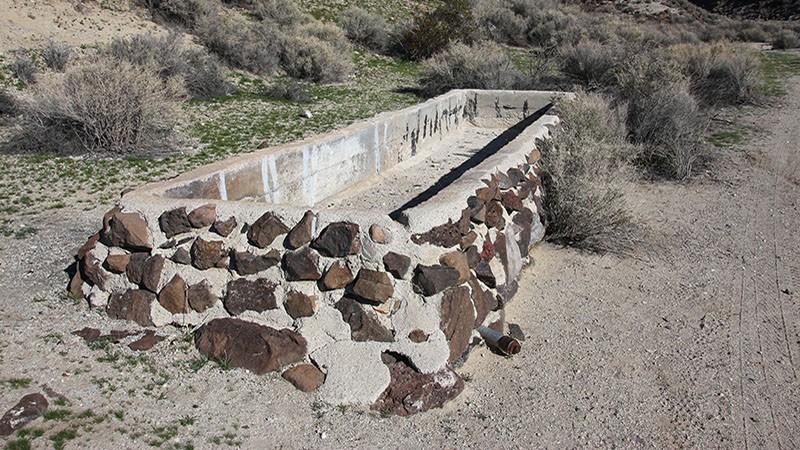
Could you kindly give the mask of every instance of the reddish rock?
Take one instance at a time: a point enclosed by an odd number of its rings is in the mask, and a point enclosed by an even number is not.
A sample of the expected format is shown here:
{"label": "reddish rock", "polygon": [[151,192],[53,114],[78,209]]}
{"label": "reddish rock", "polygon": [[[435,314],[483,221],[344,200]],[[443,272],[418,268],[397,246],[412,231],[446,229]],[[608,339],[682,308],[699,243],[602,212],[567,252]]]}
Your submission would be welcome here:
{"label": "reddish rock", "polygon": [[521,199],[517,194],[510,190],[502,194],[501,203],[509,214],[515,211],[521,211],[524,207]]}
{"label": "reddish rock", "polygon": [[480,254],[475,245],[472,245],[466,249],[464,253],[465,253],[470,269],[474,269],[477,265],[480,260]]}
{"label": "reddish rock", "polygon": [[325,290],[329,290],[342,289],[354,280],[354,276],[348,266],[344,262],[337,260],[332,263],[323,276],[321,280],[322,288]]}
{"label": "reddish rock", "polygon": [[365,311],[361,304],[351,298],[345,297],[337,302],[334,306],[342,315],[343,320],[351,327],[351,338],[355,341],[365,341],[394,342],[394,337],[392,332],[382,325],[378,319],[372,313]]}
{"label": "reddish rock", "polygon": [[79,248],[76,254],[76,260],[82,260],[86,257],[87,253],[95,248],[97,243],[100,239],[100,233],[95,233],[94,235],[90,236],[86,242]]}
{"label": "reddish rock", "polygon": [[294,385],[299,390],[303,392],[311,392],[319,388],[324,382],[325,376],[321,371],[311,364],[302,364],[293,367],[283,372],[282,377]]}
{"label": "reddish rock", "polygon": [[489,236],[486,236],[479,256],[482,261],[490,261],[495,255],[495,246],[490,240]]}
{"label": "reddish rock", "polygon": [[496,288],[496,278],[488,262],[484,261],[480,261],[475,268],[475,273],[478,279],[490,288]]}
{"label": "reddish rock", "polygon": [[401,416],[405,416],[441,407],[448,401],[456,397],[463,391],[464,383],[460,376],[450,369],[445,368],[434,374],[423,374],[401,361],[388,364],[391,377],[390,384],[377,400],[371,407],[374,410],[384,411]]}
{"label": "reddish rock", "polygon": [[103,234],[102,238],[103,242],[111,246],[115,246],[133,250],[150,251],[153,247],[149,237],[147,225],[145,219],[139,214],[133,212],[129,213],[115,212],[108,218],[106,230]]}
{"label": "reddish rock", "polygon": [[[0,436],[9,436],[26,425],[30,422],[43,415],[47,410],[49,405],[47,400],[42,394],[36,393],[26,395],[0,418]],[[10,444],[5,448],[12,448]]]}
{"label": "reddish rock", "polygon": [[207,280],[203,280],[200,283],[190,286],[187,291],[187,300],[192,309],[198,312],[203,312],[213,306],[219,300],[211,291],[211,286]]}
{"label": "reddish rock", "polygon": [[399,279],[403,279],[406,275],[410,267],[411,259],[410,257],[390,251],[383,258],[384,267],[387,272],[391,273],[394,278]]}
{"label": "reddish rock", "polygon": [[311,245],[314,249],[318,250],[323,256],[332,257],[341,257],[358,254],[361,250],[359,238],[359,225],[347,222],[337,222],[329,225],[323,229],[318,238],[313,241]]}
{"label": "reddish rock", "polygon": [[450,354],[448,361],[452,364],[458,363],[468,347],[476,317],[468,288],[463,286],[447,290],[442,296],[440,327],[446,337],[450,350]]}
{"label": "reddish rock", "polygon": [[493,200],[487,204],[487,208],[485,222],[486,225],[491,228],[495,228],[501,231],[505,226],[505,220],[503,216],[503,208],[500,202]]}
{"label": "reddish rock", "polygon": [[155,255],[148,258],[143,265],[141,281],[140,286],[154,293],[158,292],[158,287],[163,269],[165,264],[165,258],[160,255]]}
{"label": "reddish rock", "polygon": [[457,225],[453,223],[451,219],[447,223],[437,226],[426,232],[421,234],[415,234],[411,236],[411,240],[415,243],[420,245],[424,243],[429,243],[436,246],[447,248],[453,247],[460,244],[462,237]]}
{"label": "reddish rock", "polygon": [[190,253],[192,260],[192,265],[198,269],[203,270],[209,269],[217,266],[219,262],[228,256],[222,240],[207,241],[198,237],[191,246]]}
{"label": "reddish rock", "polygon": [[307,344],[304,338],[295,332],[288,329],[278,330],[258,324],[233,318],[222,318],[212,320],[198,329],[195,338],[195,344],[200,353],[214,360],[224,362],[233,367],[245,368],[257,374],[261,374],[279,369],[280,367],[302,361],[306,354]]}
{"label": "reddish rock", "polygon": [[457,285],[460,275],[458,271],[450,267],[442,265],[435,265],[429,266],[421,265],[417,265],[412,281],[417,291],[426,296],[430,296],[440,292],[450,287]]}
{"label": "reddish rock", "polygon": [[212,226],[211,230],[216,233],[223,237],[228,237],[238,225],[235,217],[230,217],[225,220],[221,220],[217,219]]}
{"label": "reddish rock", "polygon": [[352,289],[352,293],[359,299],[363,301],[375,304],[382,304],[394,294],[394,288],[389,277],[386,272],[381,272],[363,268],[359,272]]}
{"label": "reddish rock", "polygon": [[74,331],[70,334],[72,334],[82,338],[87,342],[92,342],[98,339],[102,332],[98,329],[90,327],[84,327],[83,329]]}
{"label": "reddish rock", "polygon": [[264,279],[259,279],[252,281],[242,278],[228,282],[227,286],[227,290],[225,298],[223,302],[226,309],[231,315],[238,315],[248,310],[259,312],[278,308],[275,295],[276,284]]}
{"label": "reddish rock", "polygon": [[470,287],[471,291],[470,295],[475,309],[476,315],[474,326],[476,327],[482,324],[488,314],[497,307],[497,301],[493,294],[483,290],[475,277],[471,277],[468,283]]}
{"label": "reddish rock", "polygon": [[497,195],[497,188],[483,187],[485,188],[480,188],[476,190],[476,197],[480,200],[485,204],[494,199]]}
{"label": "reddish rock", "polygon": [[129,262],[126,268],[126,273],[130,282],[137,285],[141,284],[146,261],[150,257],[149,253],[139,252],[132,254]]}
{"label": "reddish rock", "polygon": [[164,287],[158,295],[158,301],[165,309],[174,314],[189,313],[189,308],[187,300],[187,287],[185,282],[179,275],[175,275]]}
{"label": "reddish rock", "polygon": [[471,231],[465,235],[462,239],[460,245],[461,249],[464,250],[472,246],[477,239],[478,235],[475,231]]}
{"label": "reddish rock", "polygon": [[125,273],[128,265],[131,259],[131,254],[117,254],[115,255],[110,255],[106,258],[105,265],[108,269],[110,271],[117,274],[121,273]]}
{"label": "reddish rock", "polygon": [[426,342],[430,336],[420,329],[415,329],[409,332],[408,338],[415,343],[419,343]]}
{"label": "reddish rock", "polygon": [[146,290],[134,289],[121,294],[117,293],[112,294],[109,300],[106,311],[109,317],[117,319],[131,320],[145,327],[154,325],[151,318],[151,305],[156,299],[156,295]]}
{"label": "reddish rock", "polygon": [[319,269],[319,255],[310,248],[306,247],[297,251],[290,251],[286,252],[283,258],[282,264],[287,281],[317,281],[321,276]]}
{"label": "reddish rock", "polygon": [[175,263],[187,265],[191,264],[191,256],[188,250],[184,247],[179,247],[175,252],[171,258]]}
{"label": "reddish rock", "polygon": [[540,160],[541,156],[541,152],[538,150],[533,150],[528,156],[526,161],[530,164],[534,164]]}
{"label": "reddish rock", "polygon": [[470,278],[470,270],[468,260],[466,254],[460,251],[452,251],[444,254],[440,256],[439,261],[441,264],[452,268],[459,272],[458,284],[465,282]]}
{"label": "reddish rock", "polygon": [[185,207],[181,207],[172,210],[166,211],[159,216],[159,225],[161,230],[162,230],[168,239],[176,235],[184,233],[192,230]]}
{"label": "reddish rock", "polygon": [[254,274],[270,268],[277,265],[281,260],[280,252],[276,249],[272,249],[264,255],[258,255],[248,252],[233,252],[233,267],[235,271],[241,275],[245,275]]}
{"label": "reddish rock", "polygon": [[471,212],[470,208],[465,208],[462,212],[461,216],[459,220],[456,224],[459,233],[463,236],[470,232],[471,228]]}
{"label": "reddish rock", "polygon": [[290,290],[286,295],[284,302],[284,308],[289,315],[294,319],[302,317],[309,317],[314,314],[316,305],[317,297],[315,296],[311,296],[292,290]]}
{"label": "reddish rock", "polygon": [[213,204],[206,204],[195,209],[188,214],[188,223],[194,228],[201,228],[208,227],[215,223],[216,219],[216,206]]}
{"label": "reddish rock", "polygon": [[316,216],[312,211],[307,210],[302,218],[289,232],[285,240],[285,247],[292,250],[298,249],[306,244],[310,243],[313,237],[313,226]]}
{"label": "reddish rock", "polygon": [[272,212],[266,212],[250,227],[247,233],[248,241],[253,245],[260,248],[265,248],[272,244],[275,238],[288,232],[289,228]]}
{"label": "reddish rock", "polygon": [[129,344],[128,347],[133,350],[138,351],[146,351],[151,349],[157,344],[162,341],[166,339],[166,336],[155,335],[155,331],[151,330],[147,330],[143,336],[137,340]]}
{"label": "reddish rock", "polygon": [[84,297],[82,286],[84,282],[81,275],[80,270],[76,270],[74,274],[71,279],[67,289],[74,299],[83,299]]}
{"label": "reddish rock", "polygon": [[387,244],[391,242],[391,236],[390,232],[383,227],[376,224],[370,225],[369,234],[373,242],[380,244]]}

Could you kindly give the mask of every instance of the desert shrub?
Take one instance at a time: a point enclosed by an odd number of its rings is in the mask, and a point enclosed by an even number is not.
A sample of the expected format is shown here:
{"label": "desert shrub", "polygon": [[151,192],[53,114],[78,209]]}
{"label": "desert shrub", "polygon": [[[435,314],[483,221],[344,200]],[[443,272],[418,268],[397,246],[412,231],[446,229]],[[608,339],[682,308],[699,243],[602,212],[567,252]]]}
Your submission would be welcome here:
{"label": "desert shrub", "polygon": [[547,239],[553,242],[593,251],[625,251],[631,248],[633,228],[629,212],[618,183],[624,177],[628,161],[636,155],[636,148],[626,142],[622,115],[611,107],[611,100],[604,96],[579,91],[573,101],[561,99],[556,102],[561,123],[549,141],[540,141],[538,147],[541,152],[540,164],[544,172],[544,207],[548,216]]}
{"label": "desert shrub", "polygon": [[510,2],[505,1],[485,0],[479,0],[474,7],[474,13],[478,26],[484,35],[495,42],[521,46],[527,43],[526,36],[526,32],[528,24],[525,18],[515,13]]}
{"label": "desert shrub", "polygon": [[253,16],[259,20],[273,22],[283,27],[290,27],[302,22],[306,21],[306,17],[294,2],[290,0],[254,0],[252,4],[252,10]]}
{"label": "desert shrub", "polygon": [[753,23],[748,23],[741,27],[737,32],[737,40],[745,42],[769,42],[771,36],[764,29]]}
{"label": "desert shrub", "polygon": [[351,7],[343,12],[339,22],[340,27],[344,30],[347,37],[351,41],[364,47],[379,52],[386,50],[389,36],[387,31],[389,27],[386,21],[380,16],[369,12],[357,7]]}
{"label": "desert shrub", "polygon": [[759,98],[759,89],[763,82],[760,62],[757,56],[751,51],[747,49],[721,44],[715,45],[679,47],[672,52],[691,81],[691,91],[702,105],[732,105],[753,102]]}
{"label": "desert shrub", "polygon": [[702,143],[702,136],[706,128],[705,121],[701,116],[697,103],[689,91],[688,82],[668,84],[646,96],[638,98],[630,103],[627,122],[633,142],[641,145],[643,149],[640,161],[651,173],[668,178],[681,180],[690,176],[700,163],[706,159],[706,150]]}
{"label": "desert shrub", "polygon": [[277,81],[266,87],[264,92],[267,97],[277,100],[283,100],[298,103],[308,103],[312,101],[307,86],[304,84],[292,79],[286,79],[284,80]]}
{"label": "desert shrub", "polygon": [[177,76],[184,80],[185,87],[193,98],[199,99],[223,96],[233,92],[231,84],[226,80],[223,68],[219,61],[202,48],[186,48],[182,42],[179,34],[171,32],[168,36],[156,37],[148,34],[138,35],[127,38],[119,37],[114,39],[105,50],[106,54],[116,59],[126,61],[138,66],[143,66],[153,69],[165,82]]}
{"label": "desert shrub", "polygon": [[16,115],[19,110],[16,98],[11,94],[4,87],[0,87],[0,116],[9,116]]}
{"label": "desert shrub", "polygon": [[278,68],[285,35],[274,22],[268,21],[253,23],[218,14],[209,14],[199,20],[196,31],[201,41],[209,50],[234,67],[262,75],[270,75]]}
{"label": "desert shrub", "polygon": [[634,45],[628,46],[622,52],[629,56],[620,60],[615,70],[615,90],[617,97],[623,101],[632,103],[638,98],[646,97],[665,86],[681,82],[684,77],[676,60],[667,56],[663,51],[656,49],[648,49]]}
{"label": "desert shrub", "polygon": [[423,62],[420,72],[420,84],[422,93],[427,96],[435,96],[453,89],[464,88],[487,89],[510,89],[515,87],[521,78],[521,74],[511,61],[502,48],[488,41],[471,46],[460,43],[455,44],[446,50]]}
{"label": "desert shrub", "polygon": [[210,0],[138,0],[148,8],[152,16],[156,19],[173,23],[183,26],[189,29],[194,29],[200,19],[217,11],[219,7]]}
{"label": "desert shrub", "polygon": [[30,85],[35,83],[37,79],[37,69],[36,64],[33,58],[26,53],[28,52],[21,51],[10,64],[10,70],[13,75],[22,82],[27,85]]}
{"label": "desert shrub", "polygon": [[572,80],[589,89],[595,89],[607,86],[613,83],[615,69],[619,55],[618,47],[611,44],[602,44],[596,41],[584,40],[577,44],[564,46],[559,51],[561,70]]}
{"label": "desert shrub", "polygon": [[339,27],[335,25],[318,21],[312,21],[295,29],[295,34],[314,37],[323,42],[327,43],[333,47],[335,51],[342,53],[342,58],[350,58],[351,46],[343,30]]}
{"label": "desert shrub", "polygon": [[71,47],[67,44],[49,39],[42,50],[42,59],[47,67],[54,71],[61,72],[65,70],[69,60],[71,52]]}
{"label": "desert shrub", "polygon": [[154,151],[172,131],[180,115],[179,102],[183,97],[183,89],[179,81],[166,83],[155,73],[119,60],[107,59],[68,69],[66,73],[49,79],[47,83],[40,83],[23,107],[24,121],[20,148],[63,154],[86,152],[110,155],[126,155]]}
{"label": "desert shrub", "polygon": [[789,30],[782,30],[774,37],[771,43],[773,49],[787,49],[796,48],[800,47],[800,38],[796,32]]}
{"label": "desert shrub", "polygon": [[554,2],[544,2],[533,0],[514,0],[512,8],[516,14],[524,18],[527,24],[526,35],[527,41],[532,45],[544,48],[556,48],[565,44],[576,44],[583,38],[587,37],[586,27],[581,23],[576,14],[568,13],[558,9],[558,4]]}
{"label": "desert shrub", "polygon": [[331,44],[312,35],[295,35],[288,38],[288,41],[281,57],[281,66],[290,77],[324,83],[342,81],[352,70],[353,66],[349,53],[344,55]]}
{"label": "desert shrub", "polygon": [[453,42],[462,42],[470,45],[475,39],[476,29],[470,0],[443,0],[442,4],[430,13],[417,17],[400,39],[396,49],[402,56],[414,60],[419,60],[427,58],[445,49]]}

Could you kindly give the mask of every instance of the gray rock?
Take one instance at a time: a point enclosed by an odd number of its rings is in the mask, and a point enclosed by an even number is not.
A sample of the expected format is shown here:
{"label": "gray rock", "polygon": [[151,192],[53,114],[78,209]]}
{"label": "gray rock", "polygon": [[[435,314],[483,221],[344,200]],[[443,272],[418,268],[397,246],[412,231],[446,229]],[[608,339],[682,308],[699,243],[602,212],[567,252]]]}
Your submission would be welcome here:
{"label": "gray rock", "polygon": [[165,234],[168,239],[176,235],[191,231],[192,229],[185,207],[182,207],[164,212],[159,218],[159,224],[160,228]]}
{"label": "gray rock", "polygon": [[368,312],[356,301],[348,297],[344,297],[335,304],[335,308],[341,312],[343,320],[351,327],[351,338],[355,341],[367,341],[394,342],[394,337],[392,332],[382,325],[377,318]]}

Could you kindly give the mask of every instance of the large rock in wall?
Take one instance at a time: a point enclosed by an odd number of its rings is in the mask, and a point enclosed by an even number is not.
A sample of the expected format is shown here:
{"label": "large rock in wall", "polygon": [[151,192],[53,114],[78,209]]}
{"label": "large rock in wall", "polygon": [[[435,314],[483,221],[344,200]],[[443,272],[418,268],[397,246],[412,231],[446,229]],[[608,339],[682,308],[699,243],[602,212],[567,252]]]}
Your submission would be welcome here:
{"label": "large rock in wall", "polygon": [[[535,170],[536,151],[524,162],[487,178],[463,199],[459,217],[446,218],[425,232],[412,234],[400,224],[322,210],[288,213],[267,208],[256,211],[251,203],[246,214],[221,202],[139,211],[116,207],[105,216],[102,229],[77,252],[77,268],[68,288],[73,294],[87,297],[92,306],[105,309],[111,318],[134,321],[142,326],[199,325],[196,347],[209,357],[259,373],[288,368],[284,377],[303,390],[316,390],[323,400],[336,403],[365,403],[400,414],[410,414],[440,405],[463,390],[463,382],[451,369],[464,361],[477,338],[476,327],[497,321],[503,308],[517,290],[516,282],[531,246],[543,238],[540,182]],[[371,379],[367,386],[357,380]]]}

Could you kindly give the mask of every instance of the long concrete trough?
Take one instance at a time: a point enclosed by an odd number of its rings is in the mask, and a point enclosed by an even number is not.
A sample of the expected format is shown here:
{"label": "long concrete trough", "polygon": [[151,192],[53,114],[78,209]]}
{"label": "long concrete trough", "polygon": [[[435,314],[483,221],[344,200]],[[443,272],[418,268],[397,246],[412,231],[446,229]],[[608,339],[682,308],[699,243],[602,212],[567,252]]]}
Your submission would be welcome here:
{"label": "long concrete trough", "polygon": [[[460,392],[463,383],[453,370],[481,340],[475,329],[484,324],[502,331],[502,309],[517,290],[517,279],[531,247],[545,235],[536,141],[547,137],[558,121],[551,108],[555,92],[456,90],[404,110],[385,113],[334,132],[285,145],[264,149],[205,166],[164,182],[150,184],[122,195],[118,206],[106,214],[101,230],[77,254],[78,269],[69,289],[113,318],[132,320],[147,327],[199,327],[196,342],[200,352],[258,372],[287,368],[284,376],[298,386],[296,373],[316,374],[319,386],[312,386],[322,400],[337,404],[367,404],[406,415],[436,406]],[[419,400],[411,403],[393,397],[392,382],[416,378]],[[245,340],[253,349],[232,357]],[[244,337],[257,326],[256,338]]]}

